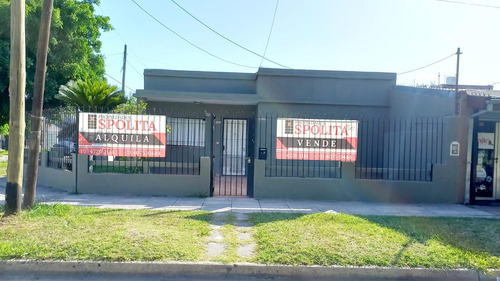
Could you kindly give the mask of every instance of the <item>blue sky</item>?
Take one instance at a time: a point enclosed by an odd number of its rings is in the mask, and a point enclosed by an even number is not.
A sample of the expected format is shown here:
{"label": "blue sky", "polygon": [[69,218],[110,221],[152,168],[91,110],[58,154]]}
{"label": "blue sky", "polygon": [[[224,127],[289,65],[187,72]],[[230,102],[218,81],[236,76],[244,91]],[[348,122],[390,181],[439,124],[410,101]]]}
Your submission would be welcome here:
{"label": "blue sky", "polygon": [[[458,46],[463,51],[460,60],[460,84],[491,84],[500,81],[500,0],[464,0],[450,1],[428,0],[280,0],[266,57],[290,68],[327,70],[371,71],[400,73],[427,65],[455,53]],[[141,6],[165,25],[204,50],[231,62],[253,67],[244,67],[225,62],[211,56],[188,44],[147,15],[131,0],[102,0],[95,13],[109,16],[115,30],[103,33],[101,37],[109,82],[118,85],[111,77],[121,81],[123,45],[128,45],[128,61],[126,75],[127,91],[143,88],[143,69],[163,69],[238,72],[256,72],[261,62],[260,58],[223,39],[196,21],[169,0],[134,0]],[[213,29],[241,45],[259,54],[264,52],[276,4],[275,0],[174,0],[180,5]],[[437,83],[439,73],[443,84],[446,76],[455,76],[456,64],[456,55],[443,61],[421,70],[398,76],[398,84],[407,85]],[[261,67],[281,67],[265,60]],[[485,7],[462,4],[456,2],[493,6]],[[500,89],[500,82],[494,88]]]}

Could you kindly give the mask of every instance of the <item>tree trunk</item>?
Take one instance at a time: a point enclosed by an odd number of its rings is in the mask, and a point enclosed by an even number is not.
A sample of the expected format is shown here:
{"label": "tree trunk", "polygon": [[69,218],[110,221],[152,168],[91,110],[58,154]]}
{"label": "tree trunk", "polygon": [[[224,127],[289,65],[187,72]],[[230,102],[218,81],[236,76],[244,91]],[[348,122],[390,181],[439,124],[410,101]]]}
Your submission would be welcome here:
{"label": "tree trunk", "polygon": [[37,50],[37,56],[35,77],[33,99],[32,103],[31,130],[29,141],[29,154],[27,167],[25,191],[23,205],[24,208],[32,208],[35,202],[36,194],[36,187],[38,171],[38,164],[40,149],[40,145],[42,118],[44,91],[45,79],[47,55],[49,40],[51,19],[53,7],[53,0],[44,0],[43,4]]}
{"label": "tree trunk", "polygon": [[7,174],[7,182],[5,194],[5,215],[9,215],[17,213],[21,211],[22,182],[23,178],[24,141],[25,119],[25,84],[26,80],[25,49],[25,0],[13,0],[11,3],[11,28],[10,37],[11,41],[10,52],[10,79],[9,90],[10,94],[9,139],[9,152]]}

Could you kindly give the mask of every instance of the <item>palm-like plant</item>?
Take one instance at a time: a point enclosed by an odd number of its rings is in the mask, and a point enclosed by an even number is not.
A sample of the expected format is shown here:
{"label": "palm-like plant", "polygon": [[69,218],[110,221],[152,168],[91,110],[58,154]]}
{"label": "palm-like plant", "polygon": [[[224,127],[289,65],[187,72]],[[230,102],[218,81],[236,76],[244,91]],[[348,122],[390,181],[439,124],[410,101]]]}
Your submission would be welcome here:
{"label": "palm-like plant", "polygon": [[96,109],[100,108],[107,109],[112,109],[119,105],[124,103],[127,101],[122,91],[117,91],[117,86],[111,86],[104,81],[89,81],[91,80],[84,81],[78,80],[80,81],[71,81],[66,85],[61,86],[58,94],[55,95],[56,98],[74,106],[91,109],[92,108]]}

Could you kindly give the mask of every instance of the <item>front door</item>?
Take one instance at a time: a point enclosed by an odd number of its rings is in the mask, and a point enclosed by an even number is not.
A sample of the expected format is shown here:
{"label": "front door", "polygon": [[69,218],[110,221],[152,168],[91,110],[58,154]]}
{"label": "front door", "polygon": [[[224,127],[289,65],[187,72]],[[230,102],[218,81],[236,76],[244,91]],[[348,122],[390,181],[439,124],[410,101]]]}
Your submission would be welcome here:
{"label": "front door", "polygon": [[222,120],[222,127],[215,143],[219,145],[220,157],[215,163],[213,174],[213,183],[212,192],[213,196],[251,196],[250,188],[251,188],[253,176],[253,161],[251,156],[253,147],[249,141],[251,123],[249,119],[231,119],[227,118]]}
{"label": "front door", "polygon": [[478,124],[477,147],[476,161],[476,175],[474,187],[475,200],[493,200],[500,199],[500,184],[499,177],[500,173],[499,168],[498,161],[500,149],[500,123],[489,121],[479,121]]}

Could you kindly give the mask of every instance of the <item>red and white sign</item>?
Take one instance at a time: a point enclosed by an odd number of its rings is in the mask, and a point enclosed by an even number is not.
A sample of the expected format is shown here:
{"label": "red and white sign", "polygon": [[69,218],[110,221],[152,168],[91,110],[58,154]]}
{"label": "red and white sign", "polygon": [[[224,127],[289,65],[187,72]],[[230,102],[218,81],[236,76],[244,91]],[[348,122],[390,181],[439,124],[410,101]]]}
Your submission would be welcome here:
{"label": "red and white sign", "polygon": [[489,133],[479,132],[478,135],[478,149],[494,149],[494,133]]}
{"label": "red and white sign", "polygon": [[106,156],[150,157],[165,157],[166,139],[166,116],[150,115],[110,114],[96,113],[79,113],[79,128],[78,151],[79,154]]}
{"label": "red and white sign", "polygon": [[276,159],[307,160],[340,161],[351,162],[356,161],[358,132],[358,120],[352,120],[309,119],[290,118],[277,118],[277,125],[276,152]]}

